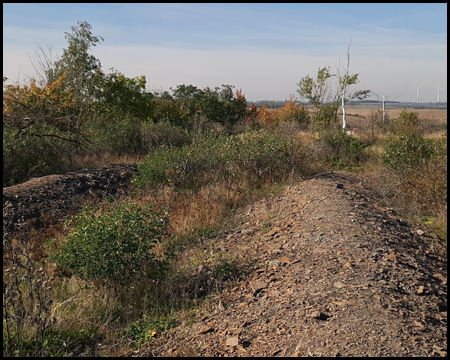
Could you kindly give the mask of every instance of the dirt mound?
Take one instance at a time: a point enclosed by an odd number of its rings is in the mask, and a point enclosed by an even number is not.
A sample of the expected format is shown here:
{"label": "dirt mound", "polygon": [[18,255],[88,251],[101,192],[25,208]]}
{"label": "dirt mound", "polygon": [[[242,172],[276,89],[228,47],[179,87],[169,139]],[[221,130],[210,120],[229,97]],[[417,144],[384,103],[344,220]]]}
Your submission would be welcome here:
{"label": "dirt mound", "polygon": [[446,247],[439,239],[398,218],[391,209],[379,207],[370,195],[374,193],[364,187],[364,179],[353,174],[339,173],[321,174],[292,187],[270,204],[263,200],[243,212],[242,226],[215,239],[213,252],[237,250],[256,265],[249,275],[220,294],[213,294],[210,302],[192,326],[182,324],[139,350],[134,351],[134,356],[447,356],[447,278]]}
{"label": "dirt mound", "polygon": [[125,192],[133,175],[137,170],[137,164],[115,164],[95,169],[89,169],[58,175],[51,175],[32,179],[24,183],[13,186],[3,188],[3,228],[4,242],[14,237],[24,237],[29,229],[40,229],[45,228],[62,220],[67,214],[78,210],[89,195],[100,196],[111,196]]}

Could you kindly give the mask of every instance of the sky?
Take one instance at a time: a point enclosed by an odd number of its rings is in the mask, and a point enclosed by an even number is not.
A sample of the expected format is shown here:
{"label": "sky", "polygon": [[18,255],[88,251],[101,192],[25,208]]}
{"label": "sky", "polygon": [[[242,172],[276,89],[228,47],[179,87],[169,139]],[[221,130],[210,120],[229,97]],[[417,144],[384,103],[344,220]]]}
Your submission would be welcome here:
{"label": "sky", "polygon": [[[40,48],[50,50],[54,61],[68,45],[65,36],[80,20],[91,24],[93,34],[105,39],[90,51],[101,61],[103,71],[107,73],[113,68],[130,78],[145,74],[149,91],[169,91],[182,84],[214,88],[226,84],[241,90],[248,100],[286,100],[293,96],[300,100],[297,83],[305,76],[316,77],[319,68],[329,66],[332,73],[343,72],[347,61],[347,51],[350,50],[349,73],[359,75],[359,83],[353,86],[352,90],[370,89],[380,99],[411,102],[437,102],[438,93],[440,102],[447,102],[447,3],[441,3],[179,3],[30,3],[3,3],[3,75],[10,79],[5,83],[24,82],[35,74],[36,51]],[[378,99],[373,94],[370,99]]]}

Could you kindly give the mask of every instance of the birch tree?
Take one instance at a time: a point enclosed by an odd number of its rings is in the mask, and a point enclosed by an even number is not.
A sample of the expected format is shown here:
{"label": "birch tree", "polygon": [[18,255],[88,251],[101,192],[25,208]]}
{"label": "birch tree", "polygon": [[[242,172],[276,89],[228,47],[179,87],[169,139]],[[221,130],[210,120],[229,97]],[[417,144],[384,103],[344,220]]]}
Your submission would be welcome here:
{"label": "birch tree", "polygon": [[359,82],[358,78],[359,74],[349,74],[350,62],[350,54],[351,40],[347,50],[347,64],[344,70],[343,74],[341,74],[341,70],[339,67],[337,68],[339,85],[339,95],[342,111],[342,126],[344,130],[347,126],[346,115],[346,109],[345,105],[347,100],[351,99],[355,99],[362,100],[366,98],[370,95],[371,91],[369,90],[365,90],[349,91],[349,86],[355,85]]}

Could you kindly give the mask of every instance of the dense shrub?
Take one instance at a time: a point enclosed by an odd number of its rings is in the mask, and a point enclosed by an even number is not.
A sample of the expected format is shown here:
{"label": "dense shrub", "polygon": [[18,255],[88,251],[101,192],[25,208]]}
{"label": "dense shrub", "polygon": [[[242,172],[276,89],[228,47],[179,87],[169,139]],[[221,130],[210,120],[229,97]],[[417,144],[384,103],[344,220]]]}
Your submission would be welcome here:
{"label": "dense shrub", "polygon": [[104,114],[99,114],[97,119],[91,125],[90,140],[96,150],[106,150],[116,154],[141,154],[146,153],[147,150],[142,138],[142,121],[137,118],[127,114],[117,111],[116,113]]}
{"label": "dense shrub", "polygon": [[420,135],[408,133],[390,137],[385,146],[385,151],[381,156],[381,161],[383,165],[388,171],[387,177],[392,179],[391,183],[398,187],[398,195],[411,213],[415,213],[416,216],[421,215],[439,215],[446,212],[447,200],[447,143],[444,139],[438,141],[429,139],[425,139]]}
{"label": "dense shrub", "polygon": [[290,172],[288,143],[277,137],[265,131],[247,132],[236,136],[228,137],[222,150],[223,155],[227,160],[227,167],[230,174],[248,182],[258,183],[276,177],[280,178]]}
{"label": "dense shrub", "polygon": [[[64,156],[69,157],[73,152],[79,150],[76,144],[61,140],[56,137],[45,136],[41,137],[29,134],[19,134],[14,130],[3,128],[3,186],[9,186],[26,181],[32,178],[61,172],[63,166]],[[38,129],[35,133],[39,134]]]}
{"label": "dense shrub", "polygon": [[214,181],[219,177],[230,182],[241,180],[255,182],[266,180],[271,177],[284,176],[289,170],[289,154],[287,142],[265,132],[247,132],[238,135],[224,136],[204,136],[198,139],[192,144],[181,148],[171,147],[159,148],[152,151],[143,162],[138,163],[140,176],[134,182],[139,186],[155,186],[172,184],[178,187],[198,187],[206,183]]}
{"label": "dense shrub", "polygon": [[319,142],[324,144],[322,155],[336,168],[345,168],[359,166],[364,157],[364,151],[365,145],[359,141],[356,137],[349,135],[341,128],[324,128],[319,134]]}
{"label": "dense shrub", "polygon": [[91,206],[86,206],[81,213],[68,221],[71,231],[61,246],[56,246],[56,241],[50,241],[50,247],[51,259],[60,267],[73,273],[86,280],[98,280],[105,281],[112,285],[123,285],[138,275],[144,275],[150,278],[158,278],[163,270],[165,253],[161,243],[167,234],[168,219],[165,215],[157,214],[148,204],[144,209],[135,203],[124,203],[104,208],[98,208]]}
{"label": "dense shrub", "polygon": [[288,122],[293,122],[299,125],[299,127],[303,130],[307,128],[310,122],[310,116],[308,108],[304,105],[300,106],[294,103],[292,99],[286,103],[285,106],[276,111],[273,116],[276,118],[278,124],[282,124]]}
{"label": "dense shrub", "polygon": [[144,123],[142,127],[142,137],[146,148],[149,149],[153,147],[167,146],[171,146],[180,147],[188,144],[192,142],[192,136],[184,129],[178,126],[174,126],[168,122],[160,122],[158,123]]}
{"label": "dense shrub", "polygon": [[391,125],[393,133],[408,133],[415,134],[420,131],[419,124],[419,117],[418,113],[414,111],[410,111],[404,108],[400,114],[399,114],[398,118],[393,121]]}
{"label": "dense shrub", "polygon": [[409,133],[404,133],[400,135],[388,137],[385,147],[385,152],[381,157],[383,165],[390,170],[399,171],[403,173],[416,170],[427,162],[437,150],[434,145],[432,140],[426,139],[419,135]]}

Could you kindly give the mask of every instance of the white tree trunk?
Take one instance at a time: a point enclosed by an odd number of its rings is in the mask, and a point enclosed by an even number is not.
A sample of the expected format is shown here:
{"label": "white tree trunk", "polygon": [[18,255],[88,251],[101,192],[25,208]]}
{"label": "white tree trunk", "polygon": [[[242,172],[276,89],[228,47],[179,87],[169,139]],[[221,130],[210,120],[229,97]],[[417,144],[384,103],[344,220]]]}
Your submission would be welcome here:
{"label": "white tree trunk", "polygon": [[343,129],[346,129],[346,115],[345,104],[344,95],[342,95],[341,100],[341,104],[343,116]]}

